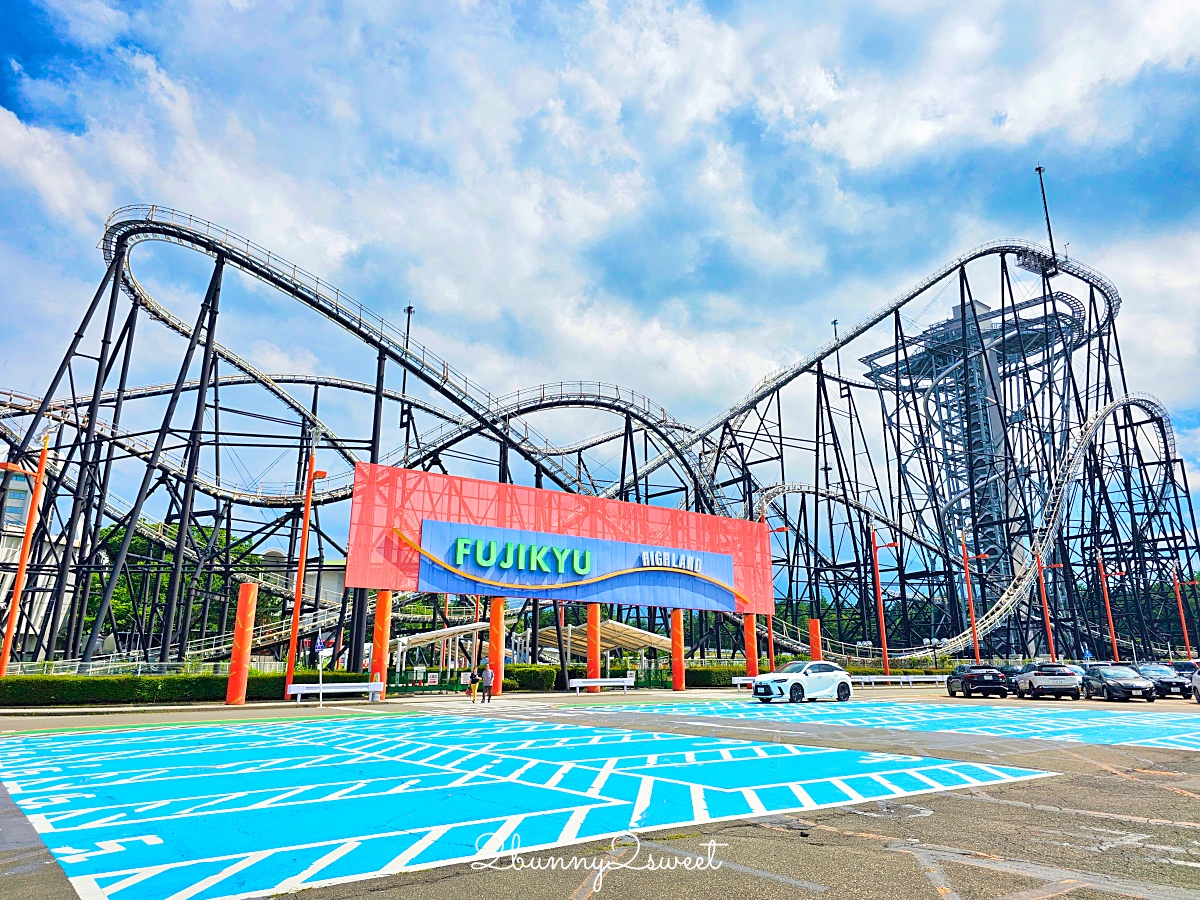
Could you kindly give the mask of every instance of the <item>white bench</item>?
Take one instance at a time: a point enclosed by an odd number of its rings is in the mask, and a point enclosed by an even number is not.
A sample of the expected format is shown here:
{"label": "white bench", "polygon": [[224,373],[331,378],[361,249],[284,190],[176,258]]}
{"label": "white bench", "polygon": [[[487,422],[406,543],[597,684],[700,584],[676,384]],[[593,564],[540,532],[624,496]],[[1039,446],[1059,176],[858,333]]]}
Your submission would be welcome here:
{"label": "white bench", "polygon": [[621,687],[624,692],[635,685],[635,677],[632,673],[623,678],[573,678],[569,680],[569,687],[579,693],[581,688],[594,687]]}
{"label": "white bench", "polygon": [[377,700],[384,689],[384,683],[377,682],[368,682],[332,683],[320,684],[292,684],[288,689],[288,693],[295,695],[297,703],[300,703],[304,694],[317,694],[322,699],[324,694],[336,694],[367,693],[372,701]]}
{"label": "white bench", "polygon": [[743,686],[752,686],[755,679],[751,676],[734,676],[731,680],[732,684],[740,691]]}

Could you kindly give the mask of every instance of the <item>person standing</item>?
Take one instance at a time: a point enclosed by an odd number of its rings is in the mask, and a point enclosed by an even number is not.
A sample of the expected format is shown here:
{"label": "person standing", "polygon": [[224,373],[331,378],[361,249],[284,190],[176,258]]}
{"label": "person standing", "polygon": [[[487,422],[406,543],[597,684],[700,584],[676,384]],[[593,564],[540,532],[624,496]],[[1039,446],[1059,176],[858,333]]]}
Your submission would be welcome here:
{"label": "person standing", "polygon": [[480,673],[476,670],[472,670],[470,674],[469,683],[469,690],[471,701],[474,705],[476,701],[477,692],[480,681]]}
{"label": "person standing", "polygon": [[494,678],[494,673],[490,667],[484,667],[482,674],[482,684],[483,694],[481,703],[490,703]]}

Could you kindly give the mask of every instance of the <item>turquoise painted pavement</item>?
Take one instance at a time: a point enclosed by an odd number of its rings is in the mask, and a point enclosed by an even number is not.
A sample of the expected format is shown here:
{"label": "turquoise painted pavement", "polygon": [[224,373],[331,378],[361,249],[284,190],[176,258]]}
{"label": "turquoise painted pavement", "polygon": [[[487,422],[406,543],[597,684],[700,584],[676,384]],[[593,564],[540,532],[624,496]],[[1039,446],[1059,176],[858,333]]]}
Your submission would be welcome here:
{"label": "turquoise painted pavement", "polygon": [[533,849],[561,847],[629,832],[823,807],[1041,777],[1047,772],[908,756],[472,716],[410,715],[20,735],[0,740],[0,777],[84,898],[199,900],[269,895],[274,892],[351,881]]}
{"label": "turquoise painted pavement", "polygon": [[[748,697],[739,700],[686,702],[647,705],[606,705],[605,709],[665,715],[815,723],[836,726],[1026,738],[1107,745],[1129,745],[1200,751],[1200,707],[1174,713],[1156,711],[1146,707],[1111,709],[1068,700],[1031,701],[1027,706],[1003,706],[901,701],[851,701],[844,703],[763,704]],[[1188,701],[1162,700],[1158,703],[1183,703]]]}

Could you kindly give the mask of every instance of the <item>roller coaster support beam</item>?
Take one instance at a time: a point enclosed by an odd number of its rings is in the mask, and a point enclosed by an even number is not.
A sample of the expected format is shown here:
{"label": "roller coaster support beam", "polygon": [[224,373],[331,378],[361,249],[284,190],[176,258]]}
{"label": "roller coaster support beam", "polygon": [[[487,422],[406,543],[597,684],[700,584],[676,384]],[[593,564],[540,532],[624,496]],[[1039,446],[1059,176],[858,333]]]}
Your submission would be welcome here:
{"label": "roller coaster support beam", "polygon": [[872,555],[877,605],[877,612],[884,673],[886,675],[890,675],[890,665],[887,642],[886,623],[883,601],[881,584],[878,553],[880,549],[889,548],[898,548],[898,542],[891,542],[884,544],[879,544],[876,530],[872,527],[871,534]]}
{"label": "roller coaster support beam", "polygon": [[375,616],[370,681],[380,682],[383,686],[378,695],[378,700],[385,700],[390,648],[390,635],[392,600],[392,592],[387,590],[379,590],[376,595]]}
{"label": "roller coaster support beam", "polygon": [[974,656],[976,664],[980,664],[981,660],[976,619],[973,601],[972,588],[969,566],[971,560],[989,558],[989,554],[968,555],[964,532],[960,530],[960,539],[961,543],[966,595],[970,620],[971,631],[974,648]]}
{"label": "roller coaster support beam", "polygon": [[2,652],[0,650],[0,677],[5,677],[7,671],[26,578],[33,535],[37,519],[48,454],[49,434],[44,439],[36,473],[31,472],[11,463],[0,464],[7,473],[14,471],[28,476],[33,474],[34,480],[30,496],[26,523],[20,553],[17,572],[15,576],[4,635]]}
{"label": "roller coaster support beam", "polygon": [[1049,609],[1044,576],[1044,569],[1049,568],[1054,569],[1063,567],[1062,563],[1047,565],[1043,564],[1041,556],[1037,554],[1036,558],[1041,602],[1049,654],[1052,662],[1057,662]]}
{"label": "roller coaster support beam", "polygon": [[[163,425],[159,429],[154,447],[146,462],[146,469],[130,511],[124,519],[124,531],[121,544],[111,564],[111,573],[107,581],[88,640],[82,655],[82,662],[90,661],[98,646],[101,629],[107,619],[113,596],[128,556],[129,550],[141,512],[157,472],[169,431],[169,426],[179,402],[199,339],[203,324],[209,313],[209,297],[202,304],[195,328],[193,328],[176,381],[163,416]],[[164,643],[169,642],[170,634],[164,627],[162,639]],[[53,632],[48,639],[52,642],[54,638]],[[185,527],[186,523],[181,522],[179,527]]]}
{"label": "roller coaster support beam", "polygon": [[298,637],[307,557],[313,489],[315,481],[326,476],[326,472],[315,470],[315,445],[309,456],[304,510],[303,511],[294,595],[292,608],[291,625],[285,681],[284,700],[289,699],[289,690],[293,680],[297,654]]}
{"label": "roller coaster support beam", "polygon": [[[218,255],[206,298],[208,313],[200,378],[196,393],[196,402],[187,451],[187,464],[176,530],[173,562],[168,582],[166,602],[162,622],[162,639],[158,657],[163,663],[169,659],[171,642],[179,632],[178,660],[185,659],[187,638],[190,630],[190,601],[177,630],[175,626],[175,614],[183,581],[184,550],[191,533],[191,522],[196,490],[195,481],[199,463],[209,381],[211,377],[214,354],[215,335],[225,257]],[[170,420],[164,420],[163,427],[170,428]]]}
{"label": "roller coaster support beam", "polygon": [[1192,651],[1184,610],[1181,593],[1181,584],[1192,586],[1200,585],[1200,581],[1194,580],[1183,582],[1179,580],[1178,564],[1174,564],[1172,572],[1173,576],[1174,590],[1177,602],[1182,633],[1188,660],[1192,659]]}
{"label": "roller coaster support beam", "polygon": [[684,691],[686,686],[684,651],[684,632],[683,611],[680,607],[671,611],[671,657],[672,687],[674,691]]}
{"label": "roller coaster support beam", "polygon": [[758,646],[756,626],[756,616],[752,613],[743,613],[743,634],[746,663],[746,674],[751,677],[757,677],[759,673],[758,668]]}
{"label": "roller coaster support beam", "polygon": [[1119,662],[1119,652],[1107,583],[1108,576],[1121,576],[1126,573],[1117,571],[1111,572],[1106,572],[1102,555],[1098,550],[1097,560],[1101,585],[1113,655],[1113,663]]}

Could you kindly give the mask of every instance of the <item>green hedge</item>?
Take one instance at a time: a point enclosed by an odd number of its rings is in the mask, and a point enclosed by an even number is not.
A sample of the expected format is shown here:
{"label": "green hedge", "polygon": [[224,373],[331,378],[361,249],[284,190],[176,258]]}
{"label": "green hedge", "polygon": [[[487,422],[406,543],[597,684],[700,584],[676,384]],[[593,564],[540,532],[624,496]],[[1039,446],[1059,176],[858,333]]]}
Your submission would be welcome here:
{"label": "green hedge", "polygon": [[[68,676],[18,675],[0,679],[0,707],[84,706],[97,705],[139,705],[181,703],[224,703],[228,678],[223,675],[112,676]],[[247,700],[254,701],[284,699],[284,675],[252,675],[248,678]],[[325,674],[324,681],[331,683],[359,682],[367,679],[366,674],[331,672]],[[316,672],[298,671],[294,680],[298,683],[313,683],[317,681]]]}

